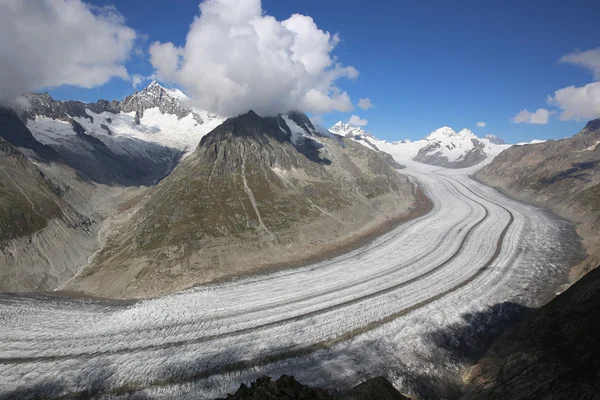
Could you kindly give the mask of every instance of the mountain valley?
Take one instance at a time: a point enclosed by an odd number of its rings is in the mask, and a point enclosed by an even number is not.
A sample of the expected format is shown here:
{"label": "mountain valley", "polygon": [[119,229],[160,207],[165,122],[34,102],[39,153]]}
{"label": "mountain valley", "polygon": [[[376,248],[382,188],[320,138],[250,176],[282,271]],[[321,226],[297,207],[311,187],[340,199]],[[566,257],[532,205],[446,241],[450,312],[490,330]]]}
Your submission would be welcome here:
{"label": "mountain valley", "polygon": [[[48,94],[27,94],[28,106],[0,110],[0,213],[0,261],[3,286],[0,303],[2,398],[79,396],[83,398],[167,398],[193,396],[221,397],[265,375],[295,374],[299,380],[335,393],[345,392],[374,376],[383,376],[402,392],[420,398],[476,398],[484,393],[503,398],[498,366],[513,366],[504,359],[531,345],[524,337],[533,329],[547,330],[553,324],[549,309],[558,311],[568,327],[580,326],[567,305],[587,309],[597,276],[590,273],[548,305],[543,305],[597,265],[597,200],[598,120],[592,121],[572,139],[510,146],[497,137],[478,138],[473,132],[442,127],[419,141],[386,142],[356,126],[340,122],[326,130],[298,111],[263,118],[252,111],[228,119],[194,108],[182,92],[154,83],[121,101],[89,103],[53,100]],[[310,389],[282,378],[274,383],[259,381],[255,390],[279,391],[282,384],[309,394]],[[373,391],[388,388],[384,381],[367,380]],[[577,234],[570,223],[539,207],[544,206],[577,225]],[[523,322],[512,330],[502,330],[524,315]],[[507,370],[519,380],[529,379],[517,370]],[[32,377],[29,386],[21,385],[25,375]],[[236,395],[252,394],[242,387]]]}

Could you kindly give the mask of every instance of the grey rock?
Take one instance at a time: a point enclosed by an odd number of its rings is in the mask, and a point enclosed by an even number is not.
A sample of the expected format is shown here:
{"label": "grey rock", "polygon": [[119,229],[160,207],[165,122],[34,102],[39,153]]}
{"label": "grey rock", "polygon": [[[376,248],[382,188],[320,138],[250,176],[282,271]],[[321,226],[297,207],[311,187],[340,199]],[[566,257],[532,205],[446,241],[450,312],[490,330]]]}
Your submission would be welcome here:
{"label": "grey rock", "polygon": [[489,140],[491,143],[501,145],[506,143],[503,139],[499,137],[494,135],[488,134],[483,138]]}

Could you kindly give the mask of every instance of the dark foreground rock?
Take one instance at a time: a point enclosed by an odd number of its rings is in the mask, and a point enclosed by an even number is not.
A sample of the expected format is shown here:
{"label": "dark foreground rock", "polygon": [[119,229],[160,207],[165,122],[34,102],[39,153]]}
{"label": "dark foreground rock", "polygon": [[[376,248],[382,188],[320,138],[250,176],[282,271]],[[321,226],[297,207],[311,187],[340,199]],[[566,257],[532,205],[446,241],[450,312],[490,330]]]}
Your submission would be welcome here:
{"label": "dark foreground rock", "polygon": [[402,395],[384,377],[379,377],[368,380],[363,383],[344,393],[333,395],[322,389],[309,387],[300,383],[292,376],[283,375],[277,381],[272,381],[270,377],[261,378],[252,383],[250,387],[242,384],[236,393],[228,395],[227,400],[262,399],[260,400],[283,399],[320,400],[404,400],[409,399]]}
{"label": "dark foreground rock", "polygon": [[567,290],[500,337],[481,360],[471,368],[465,379],[463,400],[487,399],[600,399],[600,269],[594,269]]}

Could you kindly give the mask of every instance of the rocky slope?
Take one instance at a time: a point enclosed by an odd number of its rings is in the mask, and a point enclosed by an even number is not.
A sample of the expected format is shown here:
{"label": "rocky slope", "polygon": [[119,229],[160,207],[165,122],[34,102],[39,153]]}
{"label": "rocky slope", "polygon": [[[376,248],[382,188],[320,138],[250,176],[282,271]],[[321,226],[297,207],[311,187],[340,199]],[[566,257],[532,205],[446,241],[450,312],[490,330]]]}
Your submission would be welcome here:
{"label": "rocky slope", "polygon": [[305,115],[299,113],[267,118],[251,113],[229,119],[203,138],[195,152],[185,159],[173,173],[153,189],[140,208],[108,238],[107,244],[88,267],[68,285],[68,289],[112,297],[139,297],[161,294],[221,278],[300,262],[327,255],[408,212],[414,202],[413,185],[395,170],[399,165],[379,153],[348,139],[320,134]]}
{"label": "rocky slope", "polygon": [[[74,210],[60,195],[60,189],[51,183],[45,174],[9,142],[0,137],[0,291],[35,290],[51,290],[74,274],[78,266],[84,264],[95,243],[95,225],[93,221]],[[11,117],[10,113],[3,111],[1,132],[6,132],[5,128],[10,124],[19,125],[20,121],[16,116]],[[29,142],[29,146],[36,147],[33,142]]]}
{"label": "rocky slope", "polygon": [[585,261],[572,270],[571,279],[575,281],[600,263],[600,120],[593,120],[588,123],[583,130],[571,138],[534,144],[514,146],[502,153],[476,174],[476,178],[487,184],[496,188],[517,199],[547,207],[561,216],[577,223],[578,234],[582,237],[589,256]]}
{"label": "rocky slope", "polygon": [[465,375],[462,400],[487,399],[600,399],[600,318],[600,268],[596,268],[548,304],[535,311],[522,322],[501,336],[478,363]]}

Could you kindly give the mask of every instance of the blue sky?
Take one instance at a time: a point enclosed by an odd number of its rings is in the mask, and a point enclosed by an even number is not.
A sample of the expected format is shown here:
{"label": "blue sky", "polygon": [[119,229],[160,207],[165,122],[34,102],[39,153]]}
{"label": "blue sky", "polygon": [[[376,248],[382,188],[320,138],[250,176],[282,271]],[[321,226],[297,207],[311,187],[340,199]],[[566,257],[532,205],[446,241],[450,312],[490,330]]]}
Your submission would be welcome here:
{"label": "blue sky", "polygon": [[[333,112],[323,115],[323,125],[328,126],[339,120],[347,121],[353,113],[368,120],[365,129],[386,140],[417,139],[446,124],[456,129],[469,128],[479,135],[496,134],[511,142],[571,136],[584,126],[585,120],[560,121],[558,114],[551,115],[548,124],[518,124],[510,121],[521,110],[535,111],[539,108],[561,111],[547,103],[547,96],[558,90],[572,85],[579,87],[595,81],[593,74],[584,68],[560,62],[561,57],[576,50],[588,50],[600,46],[597,18],[600,2],[517,1],[403,2],[399,1],[311,0],[263,0],[263,11],[281,21],[296,13],[311,16],[321,30],[339,34],[341,41],[332,53],[342,64],[353,66],[361,72],[355,81],[343,79],[335,83],[349,94],[355,105],[360,98],[368,97],[376,106],[368,110],[357,109],[346,113]],[[161,1],[157,0],[93,0],[96,5],[114,5],[126,17],[126,23],[145,37],[138,43],[145,51],[151,42],[158,41],[183,45],[194,16],[198,14],[198,0]],[[114,77],[108,84],[94,89],[85,89],[63,86],[49,91],[55,98],[94,101],[100,98],[122,98],[133,91],[132,83]],[[153,69],[146,54],[132,56],[126,65],[129,74],[150,75]],[[487,122],[485,128],[475,126],[478,121]]]}

